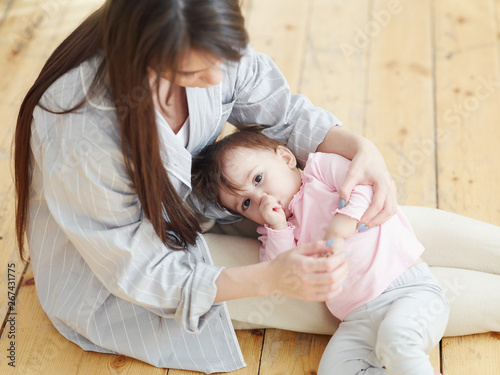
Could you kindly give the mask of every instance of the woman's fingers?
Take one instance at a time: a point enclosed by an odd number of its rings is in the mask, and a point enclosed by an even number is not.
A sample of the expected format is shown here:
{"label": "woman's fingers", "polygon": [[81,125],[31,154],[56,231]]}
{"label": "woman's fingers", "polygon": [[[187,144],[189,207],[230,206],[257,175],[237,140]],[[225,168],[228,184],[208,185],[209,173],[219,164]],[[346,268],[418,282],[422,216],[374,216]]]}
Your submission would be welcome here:
{"label": "woman's fingers", "polygon": [[328,288],[341,286],[347,277],[348,273],[348,264],[344,257],[343,262],[331,272],[319,273],[315,273],[309,276],[308,282],[319,292],[327,292]]}
{"label": "woman's fingers", "polygon": [[352,163],[346,175],[344,182],[338,191],[340,203],[342,207],[341,208],[347,204],[350,198],[353,188],[360,183],[360,175],[357,170],[354,163]]}
{"label": "woman's fingers", "polygon": [[326,301],[335,297],[339,295],[343,291],[343,287],[347,278],[348,274],[347,273],[342,277],[340,278],[331,285],[318,288],[313,297],[315,301]]}
{"label": "woman's fingers", "polygon": [[307,299],[313,301],[325,301],[328,299],[341,293],[343,285],[348,275],[348,267],[347,262],[344,262],[333,271],[328,273],[317,273],[309,275],[307,279],[302,281],[305,292],[306,290]]}
{"label": "woman's fingers", "polygon": [[317,241],[309,243],[300,246],[293,250],[294,251],[300,254],[309,256],[318,255],[328,255],[333,253],[333,247],[334,243],[330,243],[326,241]]}
{"label": "woman's fingers", "polygon": [[318,242],[305,245],[292,250],[280,259],[277,257],[275,261],[280,260],[277,270],[278,281],[280,293],[288,297],[296,298],[306,300],[313,300],[318,301],[325,296],[335,294],[340,287],[347,276],[347,264],[344,252],[326,257],[319,257],[312,255],[304,255],[303,253],[309,253],[325,247],[323,242]]}
{"label": "woman's fingers", "polygon": [[396,188],[395,182],[391,178],[384,183],[373,185],[374,194],[372,199],[372,203],[359,222],[364,224],[369,228],[383,224],[385,222],[396,213],[397,209]]}
{"label": "woman's fingers", "polygon": [[372,203],[361,219],[359,223],[366,225],[367,228],[380,225],[387,221],[390,217],[396,213],[397,207],[396,185],[390,174],[378,149],[371,143],[367,143],[363,152],[358,152],[352,160],[348,170],[343,184],[339,190],[339,206],[340,208],[347,203],[354,187],[360,184],[369,184],[373,186],[374,194]]}

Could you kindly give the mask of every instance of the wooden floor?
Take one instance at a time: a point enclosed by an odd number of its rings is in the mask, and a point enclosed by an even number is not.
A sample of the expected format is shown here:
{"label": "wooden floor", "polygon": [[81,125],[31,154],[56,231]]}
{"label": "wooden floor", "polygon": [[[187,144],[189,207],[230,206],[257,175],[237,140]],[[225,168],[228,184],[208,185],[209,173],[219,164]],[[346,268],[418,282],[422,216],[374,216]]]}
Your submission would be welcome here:
{"label": "wooden floor", "polygon": [[[499,41],[500,0],[414,0],[410,1],[342,0],[245,0],[244,9],[253,47],[272,56],[288,79],[293,91],[306,94],[316,105],[329,109],[351,129],[372,139],[382,152],[397,183],[400,204],[436,207],[495,224],[500,225],[499,171],[500,149]],[[21,99],[51,51],[89,12],[101,4],[96,0],[0,0],[0,218],[0,316],[6,317],[8,294],[7,274],[15,270],[16,298],[15,332],[16,368],[8,367],[11,323],[3,324],[0,345],[0,374],[153,374],[186,375],[194,372],[158,369],[129,358],[85,352],[59,335],[52,326],[39,305],[30,268],[25,269],[16,256],[14,233],[14,208],[10,150],[14,122]],[[237,332],[248,367],[235,373],[240,375],[313,374],[329,337],[269,329]],[[432,354],[432,361],[445,375],[500,374],[500,342],[498,334],[487,333],[463,337],[445,338]]]}

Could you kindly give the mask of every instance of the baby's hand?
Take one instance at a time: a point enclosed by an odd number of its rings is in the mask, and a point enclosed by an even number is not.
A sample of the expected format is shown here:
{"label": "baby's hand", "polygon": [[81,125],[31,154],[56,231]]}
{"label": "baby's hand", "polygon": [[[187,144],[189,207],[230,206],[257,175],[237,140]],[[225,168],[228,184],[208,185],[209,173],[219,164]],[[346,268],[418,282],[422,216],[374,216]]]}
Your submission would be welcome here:
{"label": "baby's hand", "polygon": [[287,227],[286,215],[282,207],[275,198],[268,195],[265,195],[262,199],[259,207],[259,211],[265,221],[271,229],[278,230],[286,229]]}
{"label": "baby's hand", "polygon": [[344,239],[339,236],[334,236],[328,234],[328,232],[325,236],[324,240],[326,241],[333,240],[334,242],[333,244],[331,253],[325,253],[328,254],[337,254],[343,251],[344,251]]}

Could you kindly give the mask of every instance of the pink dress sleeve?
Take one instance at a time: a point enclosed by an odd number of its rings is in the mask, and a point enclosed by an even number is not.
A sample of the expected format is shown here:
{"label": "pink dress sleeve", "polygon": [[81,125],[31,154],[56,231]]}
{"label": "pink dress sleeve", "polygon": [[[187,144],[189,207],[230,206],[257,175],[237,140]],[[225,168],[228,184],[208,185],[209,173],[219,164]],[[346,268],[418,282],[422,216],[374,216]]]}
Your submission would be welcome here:
{"label": "pink dress sleeve", "polygon": [[[334,191],[338,192],[344,181],[351,161],[337,154],[318,153],[311,154],[310,158],[314,159],[314,163],[309,163],[312,168],[306,168],[303,172],[321,181]],[[350,198],[345,207],[341,209],[337,209],[332,214],[340,213],[348,216],[354,218],[359,221],[372,202],[373,193],[373,189],[371,185],[356,185],[352,192]]]}
{"label": "pink dress sleeve", "polygon": [[271,260],[281,253],[296,247],[296,243],[294,237],[294,226],[290,223],[288,223],[288,228],[281,230],[274,230],[266,225],[258,227],[257,231],[260,236],[258,239],[262,242],[259,251],[259,257],[261,262]]}

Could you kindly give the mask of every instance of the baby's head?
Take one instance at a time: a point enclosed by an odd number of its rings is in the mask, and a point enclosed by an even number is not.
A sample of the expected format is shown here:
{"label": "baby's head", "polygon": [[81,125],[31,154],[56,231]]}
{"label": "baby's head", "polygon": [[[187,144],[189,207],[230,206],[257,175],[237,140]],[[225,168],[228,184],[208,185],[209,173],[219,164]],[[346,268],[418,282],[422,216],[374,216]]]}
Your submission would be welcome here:
{"label": "baby's head", "polygon": [[192,174],[192,182],[194,194],[244,216],[260,224],[265,224],[259,209],[262,198],[267,194],[275,199],[283,208],[287,217],[289,216],[288,205],[301,186],[301,179],[296,160],[291,151],[282,144],[264,135],[256,127],[248,130],[238,131],[205,148],[193,159]]}

